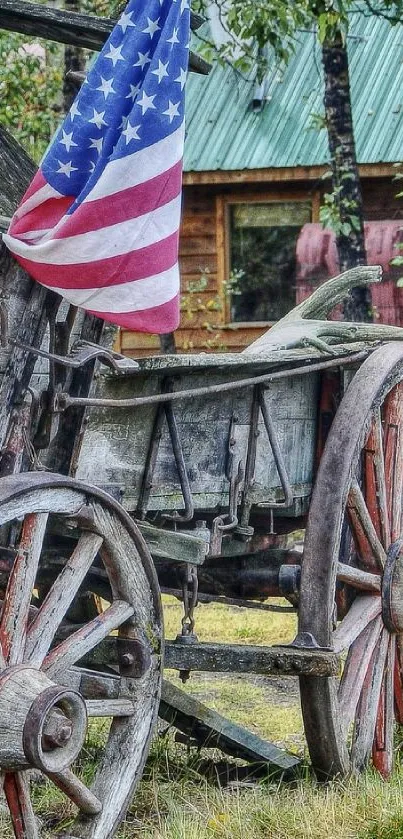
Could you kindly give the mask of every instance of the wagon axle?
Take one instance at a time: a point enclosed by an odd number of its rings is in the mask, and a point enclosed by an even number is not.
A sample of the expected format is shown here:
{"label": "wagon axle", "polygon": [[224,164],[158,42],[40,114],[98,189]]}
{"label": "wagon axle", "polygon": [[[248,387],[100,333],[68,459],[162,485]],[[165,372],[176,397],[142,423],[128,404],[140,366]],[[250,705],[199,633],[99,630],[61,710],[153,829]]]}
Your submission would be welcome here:
{"label": "wagon axle", "polygon": [[60,772],[69,767],[79,754],[85,738],[87,726],[87,716],[85,702],[79,693],[56,685],[42,671],[23,665],[17,665],[5,668],[0,679],[0,765],[2,769],[11,770],[23,769],[34,767],[46,773]]}

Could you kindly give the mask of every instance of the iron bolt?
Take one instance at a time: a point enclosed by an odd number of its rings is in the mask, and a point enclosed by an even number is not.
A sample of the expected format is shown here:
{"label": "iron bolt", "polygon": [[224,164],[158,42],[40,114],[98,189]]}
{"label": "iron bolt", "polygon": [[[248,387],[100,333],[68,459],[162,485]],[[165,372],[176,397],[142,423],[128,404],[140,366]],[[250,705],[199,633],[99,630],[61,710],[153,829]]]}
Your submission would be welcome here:
{"label": "iron bolt", "polygon": [[121,665],[126,668],[130,667],[133,665],[135,660],[133,654],[129,653],[123,653],[121,657]]}

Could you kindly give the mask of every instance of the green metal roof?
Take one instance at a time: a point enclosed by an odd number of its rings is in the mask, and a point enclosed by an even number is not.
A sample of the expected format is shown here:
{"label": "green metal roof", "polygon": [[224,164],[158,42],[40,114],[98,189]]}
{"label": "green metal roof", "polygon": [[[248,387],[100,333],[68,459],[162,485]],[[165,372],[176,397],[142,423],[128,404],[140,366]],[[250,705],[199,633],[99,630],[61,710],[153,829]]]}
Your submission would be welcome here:
{"label": "green metal roof", "polygon": [[[323,114],[323,84],[320,48],[315,33],[299,33],[299,45],[287,68],[282,72],[269,73],[267,93],[269,97],[262,112],[254,113],[251,107],[254,85],[244,79],[232,69],[215,64],[208,78],[190,74],[187,85],[187,134],[184,164],[185,171],[234,170],[318,165],[328,162],[327,131],[310,129],[313,113]],[[348,45],[357,154],[360,163],[396,162],[403,159],[403,25],[392,27],[384,19],[353,14],[349,32]]]}

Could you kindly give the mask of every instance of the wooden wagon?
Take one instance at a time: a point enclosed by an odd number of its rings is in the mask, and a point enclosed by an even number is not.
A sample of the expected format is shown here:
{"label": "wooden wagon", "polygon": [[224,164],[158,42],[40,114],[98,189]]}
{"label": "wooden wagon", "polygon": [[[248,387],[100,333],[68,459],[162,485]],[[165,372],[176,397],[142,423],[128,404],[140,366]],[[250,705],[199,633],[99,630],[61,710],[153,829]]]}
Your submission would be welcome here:
{"label": "wooden wagon", "polygon": [[[162,680],[163,659],[185,679],[192,669],[299,676],[305,731],[314,770],[325,779],[363,769],[371,759],[385,777],[393,770],[393,727],[403,721],[402,653],[403,347],[403,329],[325,321],[326,315],[354,285],[381,280],[378,268],[360,268],[332,280],[241,355],[162,356],[134,361],[115,354],[99,320],[81,315],[32,282],[1,247],[0,290],[0,769],[16,839],[36,839],[40,834],[29,789],[33,769],[52,781],[74,805],[68,827],[55,827],[52,834],[67,839],[108,839],[116,833],[141,774],[158,713],[197,739],[290,772],[298,759],[235,727]],[[298,613],[298,634],[291,645],[274,647],[199,643],[193,615],[197,602],[212,601]],[[13,0],[0,0],[0,26],[47,36],[96,46],[111,26]],[[0,134],[0,213],[10,215],[33,173],[32,164],[8,135]],[[183,599],[184,613],[179,637],[164,643],[160,589]],[[94,779],[84,778],[80,761],[90,719],[103,719]],[[304,556],[289,548],[286,535],[305,529]]]}

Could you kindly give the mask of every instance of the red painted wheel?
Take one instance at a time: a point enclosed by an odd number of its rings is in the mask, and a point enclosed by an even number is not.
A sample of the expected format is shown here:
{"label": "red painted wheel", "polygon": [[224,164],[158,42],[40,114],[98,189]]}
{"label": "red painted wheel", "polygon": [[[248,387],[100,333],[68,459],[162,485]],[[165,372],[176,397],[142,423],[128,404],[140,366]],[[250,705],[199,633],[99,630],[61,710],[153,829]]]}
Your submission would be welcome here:
{"label": "red painted wheel", "polygon": [[321,461],[312,497],[307,527],[301,578],[299,633],[310,633],[320,646],[333,648],[342,655],[341,679],[300,678],[301,698],[306,736],[313,765],[318,777],[325,778],[361,771],[371,761],[384,777],[392,772],[394,752],[393,735],[395,724],[403,721],[403,515],[403,345],[393,343],[380,348],[363,364],[350,383],[334,420]]}

